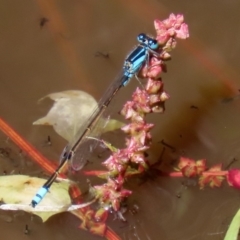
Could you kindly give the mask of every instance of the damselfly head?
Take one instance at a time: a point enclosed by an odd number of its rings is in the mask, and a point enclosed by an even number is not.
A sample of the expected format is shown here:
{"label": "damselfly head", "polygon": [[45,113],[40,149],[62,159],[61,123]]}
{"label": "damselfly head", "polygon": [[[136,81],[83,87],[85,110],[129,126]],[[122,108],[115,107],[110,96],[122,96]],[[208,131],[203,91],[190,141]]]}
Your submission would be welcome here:
{"label": "damselfly head", "polygon": [[154,39],[154,37],[149,36],[143,33],[142,33],[138,35],[137,39],[140,43],[145,45],[147,47],[153,50],[156,50],[159,46],[159,45],[156,39]]}

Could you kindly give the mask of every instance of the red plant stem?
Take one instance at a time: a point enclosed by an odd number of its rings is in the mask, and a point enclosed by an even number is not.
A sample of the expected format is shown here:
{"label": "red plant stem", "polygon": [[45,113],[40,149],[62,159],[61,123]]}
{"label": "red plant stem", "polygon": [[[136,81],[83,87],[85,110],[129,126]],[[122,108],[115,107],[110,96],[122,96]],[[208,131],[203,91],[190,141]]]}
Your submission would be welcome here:
{"label": "red plant stem", "polygon": [[83,171],[83,174],[89,176],[98,176],[103,175],[108,173],[108,171],[93,170],[91,171]]}
{"label": "red plant stem", "polygon": [[[53,163],[52,163],[39,152],[38,152],[36,148],[34,148],[31,144],[27,142],[14,130],[2,119],[0,117],[0,130],[12,140],[19,148],[23,150],[37,163],[45,170],[50,173],[54,172],[56,167]],[[64,175],[61,175],[61,177],[64,177]]]}
{"label": "red plant stem", "polygon": [[[206,171],[201,174],[203,176],[224,176],[228,175],[228,171]],[[163,176],[176,177],[184,177],[184,176],[181,171],[178,171],[174,172],[161,172],[162,177]],[[87,175],[91,176],[91,175],[95,176],[99,176],[107,173],[107,171],[84,171],[84,174]]]}
{"label": "red plant stem", "polygon": [[216,171],[218,172],[214,171],[205,171],[207,172],[203,172],[202,175],[205,176],[224,176],[228,175],[228,171]]}
{"label": "red plant stem", "polygon": [[106,236],[105,234],[106,239],[111,240],[121,240],[121,239],[112,229],[108,227],[107,229]]}
{"label": "red plant stem", "polygon": [[173,177],[184,177],[182,173],[183,172],[172,172],[168,173],[164,173],[162,174],[168,176]]}
{"label": "red plant stem", "polygon": [[[201,174],[203,176],[224,176],[228,175],[228,171],[206,171]],[[183,176],[182,172],[179,171],[179,172],[162,173],[162,175],[173,177],[184,177],[184,174]]]}

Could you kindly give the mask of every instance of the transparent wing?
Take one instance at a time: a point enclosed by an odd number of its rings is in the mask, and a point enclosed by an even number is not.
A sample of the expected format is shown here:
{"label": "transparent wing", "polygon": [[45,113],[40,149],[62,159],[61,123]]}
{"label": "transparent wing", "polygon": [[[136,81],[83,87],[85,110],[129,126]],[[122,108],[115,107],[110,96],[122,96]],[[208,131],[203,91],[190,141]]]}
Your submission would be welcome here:
{"label": "transparent wing", "polygon": [[61,155],[60,160],[62,161],[66,159],[70,160],[72,164],[73,170],[80,170],[86,163],[90,155],[96,147],[98,145],[99,141],[93,139],[88,137],[92,137],[96,138],[100,136],[103,131],[104,127],[106,126],[107,120],[102,117],[105,110],[108,106],[112,99],[128,79],[129,78],[121,74],[109,87],[99,102],[97,107],[93,111],[93,112],[87,121],[82,126],[74,137],[67,145],[64,149]]}
{"label": "transparent wing", "polygon": [[100,140],[98,140],[98,137],[102,134],[103,130],[107,124],[109,118],[105,118],[104,116],[106,112],[104,112],[98,122],[94,127],[90,133],[83,139],[81,143],[75,150],[71,157],[71,167],[76,171],[78,171],[83,168],[86,163],[89,159],[91,155],[96,148],[100,143]]}

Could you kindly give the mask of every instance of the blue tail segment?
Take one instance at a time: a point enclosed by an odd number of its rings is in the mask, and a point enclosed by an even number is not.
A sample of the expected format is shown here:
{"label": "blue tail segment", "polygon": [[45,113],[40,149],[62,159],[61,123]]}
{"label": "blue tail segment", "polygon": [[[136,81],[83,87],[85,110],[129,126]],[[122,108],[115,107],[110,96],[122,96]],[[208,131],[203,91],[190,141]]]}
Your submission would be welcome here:
{"label": "blue tail segment", "polygon": [[33,199],[32,198],[31,206],[34,207],[41,202],[41,201],[45,196],[47,194],[48,190],[47,188],[43,186],[44,187],[41,187]]}
{"label": "blue tail segment", "polygon": [[[91,130],[97,122],[101,115],[105,110],[108,106],[113,98],[122,87],[126,86],[134,75],[137,75],[141,68],[149,61],[150,53],[155,56],[159,57],[159,55],[156,51],[159,47],[158,41],[141,32],[137,37],[139,43],[130,53],[125,59],[123,69],[123,73],[121,77],[115,81],[109,86],[109,90],[98,103],[98,107],[94,110],[92,114],[85,124],[86,128],[77,133],[73,140],[68,144],[61,155],[60,164],[56,170],[38,192],[32,200],[31,206],[34,207],[41,202],[41,201],[47,193],[52,184],[56,179],[61,172],[63,168],[73,157],[77,149],[79,150],[84,140],[88,135]],[[79,157],[80,161],[86,160],[86,155],[84,160],[82,157]],[[82,152],[83,156],[85,154]],[[85,164],[80,164],[83,166]]]}

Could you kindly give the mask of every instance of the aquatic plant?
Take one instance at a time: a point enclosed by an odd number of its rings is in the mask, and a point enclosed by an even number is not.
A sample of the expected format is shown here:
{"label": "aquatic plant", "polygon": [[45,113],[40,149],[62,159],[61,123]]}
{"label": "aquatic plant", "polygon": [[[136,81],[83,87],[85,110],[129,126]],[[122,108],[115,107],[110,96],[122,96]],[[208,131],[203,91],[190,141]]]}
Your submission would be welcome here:
{"label": "aquatic plant", "polygon": [[[149,149],[151,144],[152,138],[150,131],[155,125],[146,121],[146,115],[153,113],[163,113],[165,109],[165,102],[169,97],[168,93],[164,91],[164,84],[161,77],[161,73],[166,71],[166,61],[171,58],[170,52],[176,47],[176,38],[184,39],[189,38],[188,27],[184,20],[183,15],[179,14],[178,15],[170,14],[169,18],[163,21],[155,20],[154,25],[156,32],[156,38],[160,46],[158,50],[158,57],[154,53],[139,74],[140,77],[148,79],[144,88],[137,87],[132,95],[132,99],[124,104],[121,113],[129,123],[121,128],[123,132],[127,134],[126,141],[126,148],[122,149],[117,149],[106,143],[106,144],[112,152],[111,156],[102,163],[107,169],[107,171],[89,171],[84,173],[88,175],[94,175],[106,179],[106,183],[102,185],[97,185],[92,187],[91,191],[99,201],[100,207],[95,216],[96,220],[105,220],[109,210],[117,213],[120,218],[125,220],[121,213],[121,204],[124,199],[130,196],[132,192],[124,188],[124,184],[127,179],[132,176],[147,171],[150,165],[144,151]],[[88,228],[87,222],[85,222],[82,228]]]}

